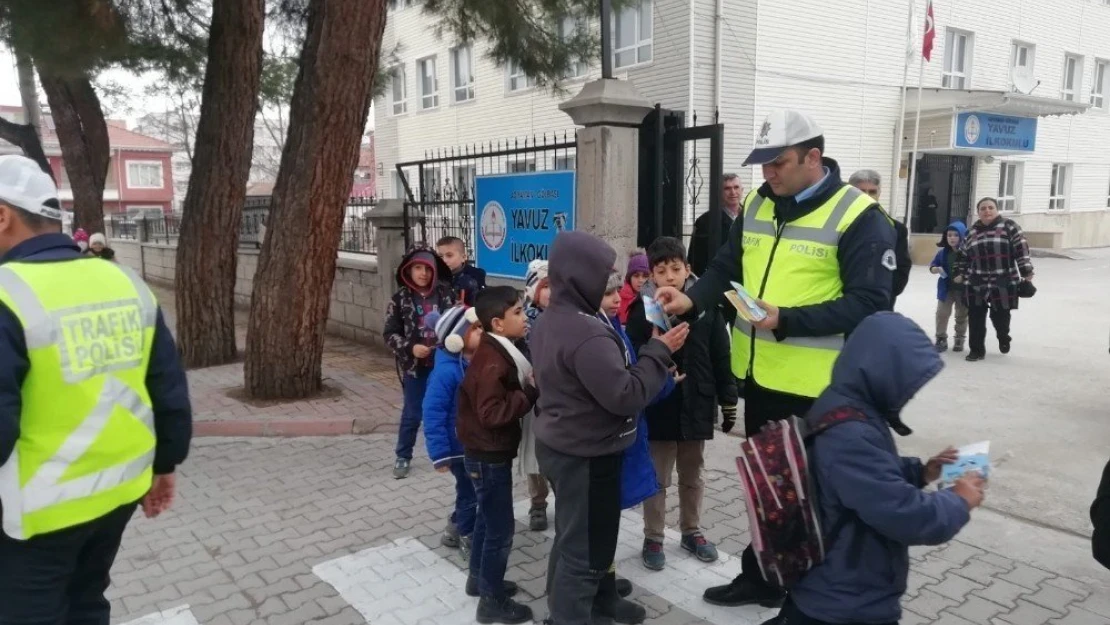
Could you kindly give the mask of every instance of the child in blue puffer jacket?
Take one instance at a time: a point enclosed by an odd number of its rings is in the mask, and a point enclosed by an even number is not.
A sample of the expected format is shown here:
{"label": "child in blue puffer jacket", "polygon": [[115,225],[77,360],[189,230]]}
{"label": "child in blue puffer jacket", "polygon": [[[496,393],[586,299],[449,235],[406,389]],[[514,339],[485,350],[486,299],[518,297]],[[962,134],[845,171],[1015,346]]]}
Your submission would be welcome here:
{"label": "child in blue puffer jacket", "polygon": [[465,557],[469,554],[469,541],[474,528],[477,506],[477,498],[473,484],[463,466],[463,449],[456,435],[456,398],[469,360],[477,349],[482,331],[474,309],[464,306],[456,306],[439,315],[428,315],[426,322],[434,328],[438,347],[435,352],[435,365],[430,375],[422,407],[427,451],[436,471],[442,473],[452,472],[456,485],[456,499],[453,511],[441,538],[441,544],[451,548],[462,548]]}

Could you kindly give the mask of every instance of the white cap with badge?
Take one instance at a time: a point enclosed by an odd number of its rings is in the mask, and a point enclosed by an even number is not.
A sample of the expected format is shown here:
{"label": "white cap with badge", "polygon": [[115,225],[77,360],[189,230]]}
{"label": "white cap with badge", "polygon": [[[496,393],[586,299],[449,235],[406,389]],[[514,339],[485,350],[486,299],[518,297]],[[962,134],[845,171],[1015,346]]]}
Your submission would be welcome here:
{"label": "white cap with badge", "polygon": [[33,160],[21,155],[2,155],[0,159],[0,201],[33,214],[57,221],[63,220],[63,212],[58,201],[56,186],[51,176],[41,170]]}
{"label": "white cap with badge", "polygon": [[775,160],[787,149],[823,135],[823,131],[810,116],[795,110],[783,109],[774,111],[768,115],[757,133],[753,150],[744,162],[742,166],[767,164]]}

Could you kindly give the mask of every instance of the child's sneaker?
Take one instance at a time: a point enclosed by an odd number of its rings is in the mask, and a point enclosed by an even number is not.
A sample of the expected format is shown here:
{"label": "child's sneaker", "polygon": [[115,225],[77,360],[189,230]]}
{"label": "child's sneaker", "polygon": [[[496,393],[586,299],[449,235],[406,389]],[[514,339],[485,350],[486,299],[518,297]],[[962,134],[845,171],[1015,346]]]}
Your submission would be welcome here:
{"label": "child's sneaker", "polygon": [[395,461],[393,471],[393,475],[395,479],[405,479],[409,474],[411,461],[403,458],[397,458]]}
{"label": "child's sneaker", "polygon": [[948,343],[947,338],[936,338],[935,348],[938,353],[942,353],[948,351]]}
{"label": "child's sneaker", "polygon": [[478,623],[484,624],[500,623],[508,625],[515,625],[533,620],[533,613],[530,607],[517,602],[509,598],[497,599],[489,597],[481,597],[477,608],[476,619]]}
{"label": "child's sneaker", "polygon": [[450,548],[460,548],[460,536],[456,525],[452,521],[448,520],[447,524],[441,537],[441,545]]}
{"label": "child's sneaker", "polygon": [[693,532],[682,536],[681,541],[681,546],[695,555],[701,562],[715,562],[718,558],[718,552],[715,546],[706,539],[701,532]]}
{"label": "child's sneaker", "polygon": [[952,351],[958,353],[964,351],[965,339],[962,337],[956,337],[954,341],[954,345]]}
{"label": "child's sneaker", "polygon": [[642,557],[644,566],[649,569],[658,571],[664,569],[666,564],[666,557],[663,551],[663,546],[662,542],[650,539],[645,539],[642,551]]}
{"label": "child's sneaker", "polygon": [[546,531],[549,525],[546,506],[542,507],[535,507],[531,508],[529,516],[529,527],[530,531]]}

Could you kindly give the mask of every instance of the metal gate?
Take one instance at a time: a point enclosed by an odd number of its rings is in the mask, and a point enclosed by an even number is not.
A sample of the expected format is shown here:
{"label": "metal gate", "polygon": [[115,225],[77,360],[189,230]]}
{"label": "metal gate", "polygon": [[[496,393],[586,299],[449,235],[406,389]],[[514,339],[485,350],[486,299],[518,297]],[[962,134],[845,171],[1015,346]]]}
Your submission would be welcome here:
{"label": "metal gate", "polygon": [[[640,130],[639,226],[637,236],[638,245],[644,247],[660,236],[672,236],[683,239],[691,235],[693,224],[698,214],[705,211],[716,212],[721,210],[721,180],[723,173],[724,128],[715,115],[714,124],[699,126],[697,114],[693,115],[692,125],[686,128],[684,112],[664,110],[659,104],[645,119]],[[721,220],[710,218],[709,249],[718,249],[726,234],[720,231]],[[705,193],[706,173],[708,173],[708,194]]]}
{"label": "metal gate", "polygon": [[942,233],[947,225],[955,221],[966,222],[972,206],[972,185],[975,165],[973,157],[963,156],[927,154],[922,156],[917,162],[916,196],[911,217],[911,231],[917,233]]}

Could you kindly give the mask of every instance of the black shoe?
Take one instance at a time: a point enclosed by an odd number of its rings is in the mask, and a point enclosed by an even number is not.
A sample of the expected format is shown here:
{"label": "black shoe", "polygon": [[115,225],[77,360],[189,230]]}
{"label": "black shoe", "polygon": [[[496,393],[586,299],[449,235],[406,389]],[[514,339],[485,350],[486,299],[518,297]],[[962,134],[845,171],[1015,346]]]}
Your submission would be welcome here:
{"label": "black shoe", "polygon": [[[465,588],[466,595],[472,597],[478,597],[480,594],[478,588],[478,581],[476,578],[468,576]],[[516,595],[519,590],[517,583],[506,580],[503,583],[503,592],[506,597],[512,597]]]}
{"label": "black shoe", "polygon": [[1005,339],[999,339],[999,351],[1003,354],[1008,354],[1011,349],[1011,341],[1010,337]]}
{"label": "black shoe", "polygon": [[937,338],[935,342],[935,349],[938,353],[942,353],[948,351],[948,343],[947,338]]}
{"label": "black shoe", "polygon": [[756,604],[766,608],[781,607],[786,594],[781,591],[762,584],[758,584],[741,577],[727,585],[710,588],[703,594],[703,600],[710,604],[726,607],[735,607]]}
{"label": "black shoe", "polygon": [[617,623],[628,625],[638,625],[646,620],[646,609],[638,604],[622,598],[612,602],[606,606],[602,606],[595,603],[592,615],[610,619]]}
{"label": "black shoe", "polygon": [[627,597],[632,593],[633,587],[632,583],[629,580],[621,578],[617,578],[615,584],[617,593],[619,597],[623,598]]}
{"label": "black shoe", "polygon": [[520,624],[533,620],[533,612],[531,608],[506,597],[500,600],[488,597],[482,597],[479,602],[476,614],[477,623],[485,624],[500,623],[510,625]]}
{"label": "black shoe", "polygon": [[958,353],[964,351],[964,339],[959,337],[955,339],[954,345],[952,351]]}
{"label": "black shoe", "polygon": [[973,351],[968,353],[968,354],[965,358],[966,361],[971,362],[980,361],[984,359],[985,355],[981,353],[978,353]]}
{"label": "black shoe", "polygon": [[529,527],[530,531],[546,531],[549,525],[546,505],[543,507],[534,507],[530,509],[529,518]]}

